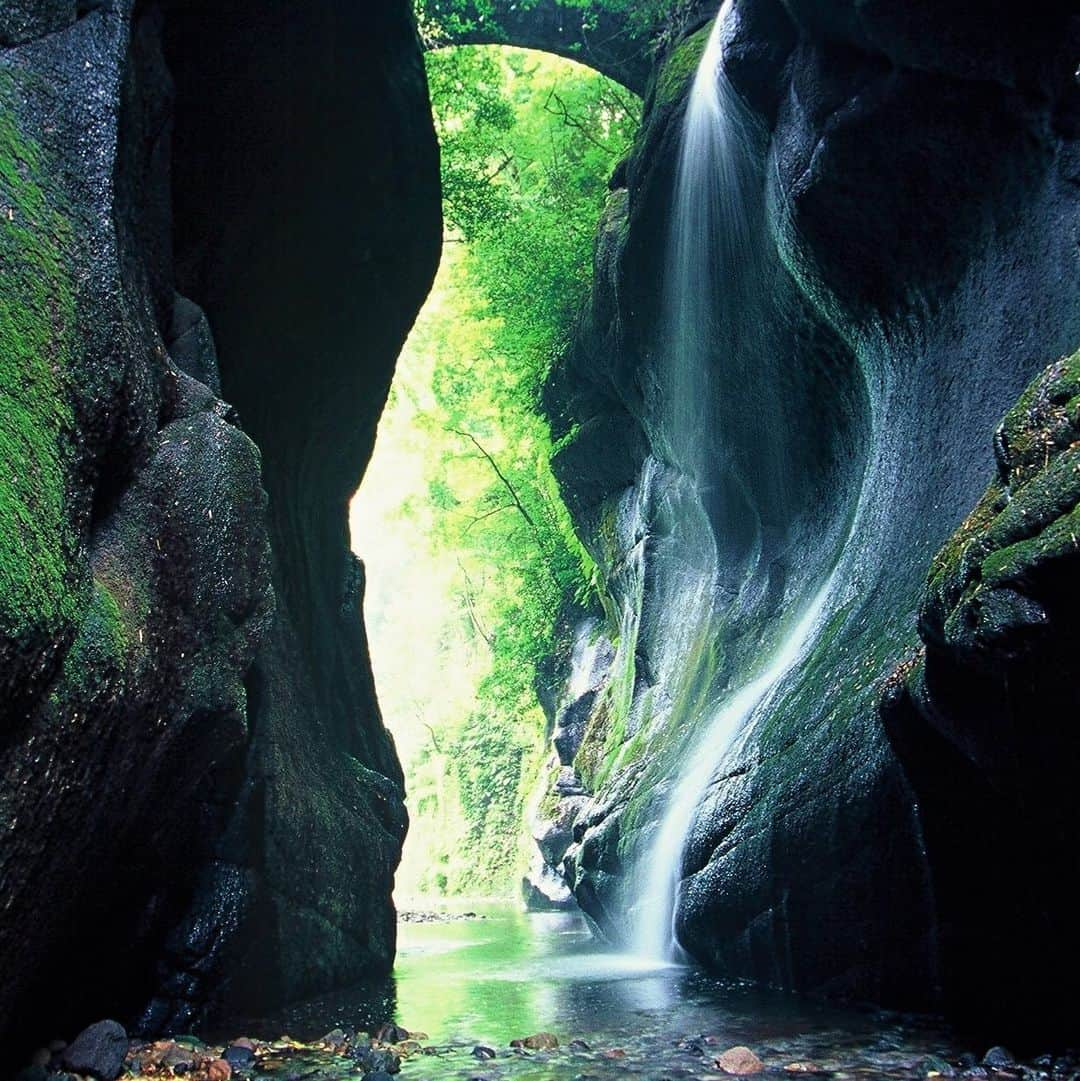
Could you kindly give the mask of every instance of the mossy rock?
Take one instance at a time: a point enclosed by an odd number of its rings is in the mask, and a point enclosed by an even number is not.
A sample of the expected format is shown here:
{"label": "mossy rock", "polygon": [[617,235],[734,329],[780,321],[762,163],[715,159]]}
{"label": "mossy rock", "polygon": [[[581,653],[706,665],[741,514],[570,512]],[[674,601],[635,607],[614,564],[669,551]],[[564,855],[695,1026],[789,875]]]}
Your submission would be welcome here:
{"label": "mossy rock", "polygon": [[16,75],[0,69],[0,271],[5,286],[0,294],[0,667],[4,672],[2,688],[6,696],[49,669],[51,657],[70,642],[87,604],[89,591],[79,556],[79,541],[70,516],[69,486],[76,456],[70,370],[77,343],[75,300],[67,268],[75,236],[56,182],[39,147],[21,132],[18,124],[20,89]]}
{"label": "mossy rock", "polygon": [[1030,652],[1058,619],[1053,616],[1060,583],[1068,582],[1080,562],[1080,352],[1053,363],[1030,384],[1004,419],[994,438],[999,473],[970,515],[933,560],[921,616],[921,630],[927,643],[977,665],[994,667]]}
{"label": "mossy rock", "polygon": [[710,22],[679,43],[664,60],[658,71],[654,86],[654,108],[667,110],[681,100],[688,92],[707,47],[714,23]]}

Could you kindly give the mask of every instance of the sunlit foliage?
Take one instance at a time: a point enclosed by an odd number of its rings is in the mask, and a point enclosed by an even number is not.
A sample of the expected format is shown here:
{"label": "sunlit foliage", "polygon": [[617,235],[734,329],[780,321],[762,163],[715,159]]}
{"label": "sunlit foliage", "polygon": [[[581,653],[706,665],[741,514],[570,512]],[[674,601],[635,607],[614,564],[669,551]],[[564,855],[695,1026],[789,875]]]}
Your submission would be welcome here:
{"label": "sunlit foliage", "polygon": [[[509,887],[520,864],[524,804],[539,765],[545,726],[536,691],[538,666],[561,648],[559,612],[587,595],[593,567],[575,537],[550,470],[551,434],[539,411],[539,390],[587,287],[593,236],[612,168],[630,144],[637,122],[637,100],[595,73],[552,57],[504,49],[464,48],[429,53],[428,67],[443,157],[446,254],[439,282],[403,357],[372,468],[377,478],[391,455],[399,455],[393,474],[412,479],[393,512],[394,544],[421,542],[426,548],[423,603],[443,611],[437,652],[415,640],[406,647],[424,670],[395,676],[410,683],[408,705],[395,706],[386,672],[380,670],[380,635],[394,637],[390,624],[408,613],[373,613],[372,643],[387,721],[397,734],[412,788],[413,836],[403,877],[407,888],[476,894]],[[356,526],[359,552],[371,561],[362,515]],[[394,712],[409,713],[413,739],[404,738]]]}

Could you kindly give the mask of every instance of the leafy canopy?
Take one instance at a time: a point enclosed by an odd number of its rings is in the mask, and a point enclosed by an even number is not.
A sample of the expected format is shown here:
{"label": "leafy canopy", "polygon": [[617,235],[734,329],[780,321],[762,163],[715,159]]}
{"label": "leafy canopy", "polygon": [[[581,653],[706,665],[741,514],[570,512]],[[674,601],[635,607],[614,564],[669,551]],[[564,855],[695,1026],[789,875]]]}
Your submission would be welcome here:
{"label": "leafy canopy", "polygon": [[[559,638],[566,604],[585,599],[594,569],[576,538],[550,469],[551,436],[539,409],[539,391],[588,286],[593,235],[606,195],[608,176],[633,139],[640,105],[630,94],[593,72],[554,57],[508,49],[468,47],[430,52],[427,61],[443,164],[446,252],[440,278],[401,361],[357,517],[358,549],[372,566],[369,610],[375,666],[385,713],[399,743],[411,784],[413,828],[401,877],[406,890],[473,893],[508,888],[521,867],[525,802],[539,770],[546,730],[536,687],[544,663],[568,645]],[[378,584],[385,581],[366,540],[376,528],[363,517],[364,494],[383,474],[399,490],[395,507],[383,507],[383,532],[398,561],[409,544],[423,548],[409,570],[425,578],[401,584],[379,604]],[[401,612],[404,592],[422,597],[424,625]],[[394,642],[410,626],[430,626],[429,633]]]}

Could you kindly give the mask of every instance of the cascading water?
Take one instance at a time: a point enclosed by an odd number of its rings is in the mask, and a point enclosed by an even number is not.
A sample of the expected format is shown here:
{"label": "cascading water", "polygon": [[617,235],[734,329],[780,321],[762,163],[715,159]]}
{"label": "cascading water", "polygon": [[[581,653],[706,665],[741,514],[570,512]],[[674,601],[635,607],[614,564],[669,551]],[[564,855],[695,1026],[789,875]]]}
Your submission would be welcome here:
{"label": "cascading water", "polygon": [[[763,316],[762,292],[771,280],[767,240],[764,232],[761,134],[724,73],[721,52],[732,0],[725,0],[711,31],[695,77],[685,117],[676,176],[666,278],[663,353],[666,359],[663,427],[669,459],[692,484],[693,496],[682,503],[686,536],[709,549],[710,566],[698,588],[686,592],[703,603],[679,610],[684,624],[715,625],[717,587],[750,574],[767,556],[769,521],[784,518],[787,449],[783,419],[774,413],[777,344]],[[746,722],[806,652],[831,592],[835,573],[813,593],[795,622],[787,624],[755,678],[706,709],[712,715],[699,736],[680,752],[687,769],[676,779],[645,859],[644,888],[632,912],[635,954],[656,961],[673,961],[677,950],[673,926],[682,853],[696,810],[714,772]],[[753,444],[754,457],[737,457],[737,448]],[[746,417],[738,414],[739,403],[753,403]]]}
{"label": "cascading water", "polygon": [[668,357],[666,423],[671,459],[703,485],[714,470],[708,434],[714,431],[716,418],[710,414],[710,364],[718,345],[731,352],[749,306],[744,290],[761,277],[748,272],[758,259],[756,219],[762,203],[760,157],[753,145],[755,128],[742,122],[745,111],[722,70],[722,40],[732,0],[725,0],[711,31],[694,80],[683,125],[680,154],[675,179],[673,211],[665,279],[664,351]]}
{"label": "cascading water", "polygon": [[637,908],[636,953],[658,961],[674,961],[678,951],[673,925],[682,853],[696,810],[717,767],[748,719],[803,656],[831,595],[835,578],[834,573],[814,597],[797,624],[787,635],[766,670],[720,705],[699,739],[686,755],[689,768],[678,778],[651,846],[643,894]]}

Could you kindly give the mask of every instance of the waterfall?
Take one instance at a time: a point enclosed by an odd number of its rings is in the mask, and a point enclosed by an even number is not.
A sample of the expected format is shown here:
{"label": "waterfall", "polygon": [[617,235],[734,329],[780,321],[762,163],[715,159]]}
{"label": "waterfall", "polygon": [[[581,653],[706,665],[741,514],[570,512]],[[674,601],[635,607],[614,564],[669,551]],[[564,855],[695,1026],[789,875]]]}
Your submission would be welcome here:
{"label": "waterfall", "polygon": [[[713,25],[694,80],[683,125],[665,277],[663,343],[665,396],[662,420],[667,455],[695,490],[683,513],[711,522],[707,543],[711,550],[711,570],[704,571],[705,610],[680,605],[680,619],[715,625],[714,594],[724,573],[731,579],[751,572],[767,543],[767,521],[783,514],[786,448],[783,418],[771,411],[777,376],[774,330],[763,321],[763,294],[769,290],[771,250],[764,227],[763,145],[760,132],[722,70],[723,36],[732,1],[725,0]],[[677,952],[673,926],[683,851],[696,811],[716,769],[747,721],[803,656],[820,622],[835,576],[835,571],[784,630],[750,681],[712,704],[701,734],[679,753],[685,770],[674,782],[642,867],[643,890],[631,912],[634,953],[658,961],[672,961]],[[733,448],[752,444],[758,453],[750,466]]]}
{"label": "waterfall", "polygon": [[797,623],[785,637],[765,671],[721,703],[698,740],[687,752],[684,760],[689,766],[676,782],[651,845],[642,896],[636,908],[635,953],[659,961],[673,961],[678,951],[673,927],[680,868],[686,840],[697,808],[718,765],[745,723],[802,657],[818,626],[836,578],[835,571],[810,603]]}
{"label": "waterfall", "polygon": [[[718,348],[731,355],[754,334],[752,292],[761,287],[759,236],[763,204],[760,148],[755,145],[759,129],[747,119],[747,111],[722,70],[722,40],[731,0],[725,0],[712,28],[694,80],[685,115],[675,179],[673,209],[666,264],[664,348],[668,361],[665,419],[670,458],[701,485],[706,484],[716,465],[710,436],[717,428],[710,404],[716,396],[709,393],[712,362]],[[725,381],[738,376],[729,368],[724,374]]]}

